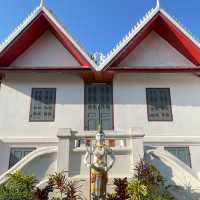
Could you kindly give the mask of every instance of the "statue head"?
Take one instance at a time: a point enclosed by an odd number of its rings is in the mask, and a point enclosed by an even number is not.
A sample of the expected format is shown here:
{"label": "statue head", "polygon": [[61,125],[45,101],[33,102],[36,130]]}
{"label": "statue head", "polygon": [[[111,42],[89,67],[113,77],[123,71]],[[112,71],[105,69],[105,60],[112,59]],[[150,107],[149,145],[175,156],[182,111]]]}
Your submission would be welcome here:
{"label": "statue head", "polygon": [[96,143],[101,144],[103,144],[105,141],[105,135],[100,126],[98,127],[98,131],[96,135]]}

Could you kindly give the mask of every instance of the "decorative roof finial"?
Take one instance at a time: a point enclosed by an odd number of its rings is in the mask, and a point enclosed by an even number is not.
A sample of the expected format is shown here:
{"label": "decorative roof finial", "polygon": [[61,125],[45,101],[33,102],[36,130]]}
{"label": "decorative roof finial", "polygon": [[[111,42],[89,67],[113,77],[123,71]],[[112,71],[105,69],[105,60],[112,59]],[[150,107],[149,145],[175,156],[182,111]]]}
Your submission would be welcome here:
{"label": "decorative roof finial", "polygon": [[160,0],[157,0],[157,2],[156,7],[159,8],[160,8]]}
{"label": "decorative roof finial", "polygon": [[40,7],[44,7],[44,0],[40,0]]}

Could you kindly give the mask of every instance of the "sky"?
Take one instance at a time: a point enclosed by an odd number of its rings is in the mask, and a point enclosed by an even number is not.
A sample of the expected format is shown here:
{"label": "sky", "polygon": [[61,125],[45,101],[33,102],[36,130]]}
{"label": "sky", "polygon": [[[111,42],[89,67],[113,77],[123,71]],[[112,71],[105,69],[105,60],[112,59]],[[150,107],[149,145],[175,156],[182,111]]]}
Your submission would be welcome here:
{"label": "sky", "polygon": [[[88,53],[101,52],[105,54],[109,52],[129,31],[137,22],[140,18],[144,16],[147,11],[156,5],[156,0],[45,0],[46,7],[51,10],[60,23],[67,29],[73,37]],[[15,28],[19,24],[39,5],[40,0],[0,0],[0,41],[3,41]],[[195,37],[200,38],[200,0],[160,0],[162,8],[181,22],[189,30],[190,30]]]}

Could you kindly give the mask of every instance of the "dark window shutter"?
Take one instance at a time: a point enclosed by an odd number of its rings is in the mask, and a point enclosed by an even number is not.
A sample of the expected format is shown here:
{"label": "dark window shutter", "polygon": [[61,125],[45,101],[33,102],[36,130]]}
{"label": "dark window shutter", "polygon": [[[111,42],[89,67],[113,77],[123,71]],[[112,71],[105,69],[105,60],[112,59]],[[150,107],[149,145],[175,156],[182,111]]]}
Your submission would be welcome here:
{"label": "dark window shutter", "polygon": [[54,88],[33,88],[32,91],[32,98],[30,114],[30,121],[53,121],[55,116],[55,112],[56,94],[56,89]]}
{"label": "dark window shutter", "polygon": [[[102,126],[104,130],[112,130],[113,128],[113,96],[112,85],[108,84],[103,84],[93,83],[91,84],[86,84],[85,87],[85,129],[88,130],[97,130],[98,125],[100,120],[98,116],[101,116],[101,120]],[[99,110],[100,108],[100,112],[99,114]]]}
{"label": "dark window shutter", "polygon": [[100,101],[101,120],[102,126],[104,130],[112,130],[113,128],[113,92],[112,85],[106,84],[105,85],[101,85],[100,90],[100,95],[101,103]]}
{"label": "dark window shutter", "polygon": [[172,111],[171,106],[170,89],[168,88],[147,88],[146,91],[147,101],[147,105],[148,117],[149,121],[172,121]]}
{"label": "dark window shutter", "polygon": [[98,111],[98,91],[99,93],[97,86],[93,84],[89,84],[85,86],[85,129],[88,130],[96,130],[98,125],[99,120]]}

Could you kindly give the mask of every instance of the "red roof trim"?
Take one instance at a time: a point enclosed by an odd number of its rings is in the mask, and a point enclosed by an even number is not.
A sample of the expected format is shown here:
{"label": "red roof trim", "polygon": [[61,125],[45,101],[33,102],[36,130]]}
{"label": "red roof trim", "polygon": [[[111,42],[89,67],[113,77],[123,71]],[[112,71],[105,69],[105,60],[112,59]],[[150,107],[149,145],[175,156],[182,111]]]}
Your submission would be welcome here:
{"label": "red roof trim", "polygon": [[149,73],[147,72],[152,73],[152,72],[155,73],[168,73],[185,72],[200,72],[200,67],[183,67],[179,66],[175,67],[163,67],[165,66],[161,67],[159,65],[159,69],[158,67],[139,67],[141,68],[137,67],[138,68],[130,67],[116,67],[118,68],[113,67],[109,69],[109,71],[116,72],[122,72],[127,73],[125,72],[142,73]]}
{"label": "red roof trim", "polygon": [[71,72],[76,71],[91,71],[91,69],[90,68],[74,67],[22,67],[24,68],[20,67],[0,67],[0,71],[4,72],[7,71],[7,72],[10,71],[21,71],[19,72],[24,71],[66,71],[70,72],[73,71]]}
{"label": "red roof trim", "polygon": [[[144,39],[152,30],[156,31],[162,37],[167,41],[183,55],[188,58],[191,62],[198,66],[200,65],[200,50],[193,41],[192,41],[180,30],[160,11],[159,11],[135,36],[131,39],[127,45],[123,47],[119,53],[105,66],[103,70],[105,71],[110,70],[114,70],[112,69],[117,68],[119,69],[118,65],[125,57],[129,55],[129,53],[135,49]],[[124,70],[128,69],[120,68],[120,71]],[[159,71],[162,69],[155,68],[155,70],[158,69]],[[182,69],[185,71],[186,69],[187,68]]]}
{"label": "red roof trim", "polygon": [[64,34],[56,25],[43,11],[43,14],[46,20],[48,21],[52,28],[51,29],[52,32],[63,45],[75,58],[81,65],[85,67],[89,67],[91,65],[84,57],[81,53],[72,43]]}
{"label": "red roof trim", "polygon": [[[160,16],[162,19],[164,24],[165,23],[167,28],[165,30],[161,29],[159,30],[157,27],[156,31],[167,41],[183,55],[188,58],[191,62],[198,66],[200,63],[200,51],[199,47],[197,47],[195,43],[189,39],[186,35],[182,33],[182,31],[178,29],[175,25],[171,23],[167,17],[161,13]],[[171,30],[172,35],[168,34]]]}
{"label": "red roof trim", "polygon": [[[110,61],[107,65],[108,66],[105,66],[103,70],[105,71],[106,70],[110,68],[117,59],[123,60],[127,55],[128,54],[129,54],[131,50],[133,50],[141,43],[151,30],[153,25],[154,20],[157,18],[158,14],[156,14],[148,23],[148,24],[139,31],[135,36],[135,37],[130,40],[128,44],[126,44],[126,46],[111,60]],[[125,52],[127,52],[126,54],[122,54]],[[130,47],[131,45],[131,49]]]}
{"label": "red roof trim", "polygon": [[[34,18],[32,22],[20,32],[16,38],[12,41],[8,45],[0,54],[0,67],[3,66],[7,66],[20,55],[30,46],[32,45],[34,41],[38,38],[45,32],[46,28],[46,23],[43,22],[45,21],[41,19],[42,14],[41,13],[35,18]],[[39,20],[42,25],[39,29],[38,23],[39,25]],[[33,32],[32,29],[36,29],[38,30]],[[31,30],[30,28],[31,26],[32,28]],[[29,36],[31,35],[32,37]]]}
{"label": "red roof trim", "polygon": [[3,50],[0,54],[0,68],[3,67],[8,66],[19,56],[37,40],[46,30],[50,30],[63,45],[75,58],[80,64],[82,66],[85,68],[90,68],[91,64],[87,60],[81,53],[72,43],[69,38],[66,37],[66,36],[58,27],[48,16],[44,11],[41,11],[23,31]]}

